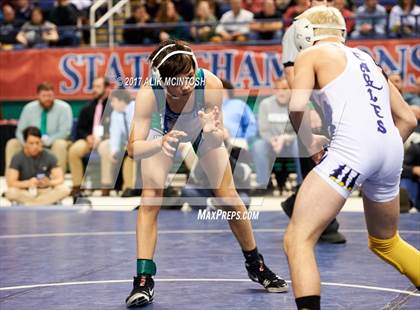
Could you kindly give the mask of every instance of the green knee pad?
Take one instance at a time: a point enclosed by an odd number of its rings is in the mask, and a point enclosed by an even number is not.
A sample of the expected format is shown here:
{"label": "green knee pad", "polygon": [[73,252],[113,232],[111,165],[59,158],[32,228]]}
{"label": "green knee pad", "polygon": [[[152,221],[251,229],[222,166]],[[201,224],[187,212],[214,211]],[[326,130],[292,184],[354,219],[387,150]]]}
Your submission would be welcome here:
{"label": "green knee pad", "polygon": [[144,259],[137,259],[137,274],[140,275],[149,275],[154,276],[156,273],[156,264],[152,261],[154,260]]}

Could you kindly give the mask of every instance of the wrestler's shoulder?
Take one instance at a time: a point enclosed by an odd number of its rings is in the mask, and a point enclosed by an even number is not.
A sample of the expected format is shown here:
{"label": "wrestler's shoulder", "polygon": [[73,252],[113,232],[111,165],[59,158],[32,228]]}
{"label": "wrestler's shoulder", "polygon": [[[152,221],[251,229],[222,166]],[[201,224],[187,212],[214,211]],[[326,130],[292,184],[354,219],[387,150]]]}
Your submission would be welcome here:
{"label": "wrestler's shoulder", "polygon": [[219,77],[218,77],[213,73],[210,71],[206,69],[202,69],[204,73],[205,81],[206,85],[206,89],[223,89],[223,86],[222,82]]}
{"label": "wrestler's shoulder", "polygon": [[323,61],[327,58],[330,58],[342,53],[343,52],[336,49],[331,49],[331,45],[326,45],[323,44],[319,45],[315,45],[303,50],[299,53],[297,58],[296,61],[304,59],[306,60],[319,61]]}

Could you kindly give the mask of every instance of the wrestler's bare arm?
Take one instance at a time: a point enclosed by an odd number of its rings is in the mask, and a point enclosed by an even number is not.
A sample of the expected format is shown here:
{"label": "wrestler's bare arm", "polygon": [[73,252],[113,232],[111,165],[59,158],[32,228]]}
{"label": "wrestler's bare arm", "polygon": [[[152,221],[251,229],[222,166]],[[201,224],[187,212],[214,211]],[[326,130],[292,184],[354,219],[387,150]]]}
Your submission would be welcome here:
{"label": "wrestler's bare arm", "polygon": [[394,86],[392,82],[388,81],[390,92],[391,111],[396,128],[397,127],[404,142],[406,141],[416,127],[417,125],[417,120],[411,108],[403,98],[396,87]]}
{"label": "wrestler's bare arm", "polygon": [[308,104],[312,91],[315,85],[315,69],[312,55],[315,51],[303,51],[296,59],[294,66],[294,70],[295,76],[292,83],[292,93],[289,105],[290,120],[295,130],[299,135],[302,142],[308,147],[312,144],[312,134],[310,122],[310,116]]}
{"label": "wrestler's bare arm", "polygon": [[215,111],[215,118],[216,116],[218,121],[217,124],[217,130],[211,132],[212,138],[216,141],[220,141],[221,144],[223,140],[223,116],[222,112],[223,94],[223,85],[219,78],[209,71],[208,70],[204,70],[206,82],[205,93],[206,108],[207,112],[211,111]]}
{"label": "wrestler's bare arm", "polygon": [[153,91],[151,87],[147,85],[141,88],[138,92],[136,98],[134,116],[131,131],[131,141],[133,156],[137,158],[146,158],[153,155],[161,150],[162,141],[161,139],[147,140],[151,126],[152,113],[155,111],[155,100]]}

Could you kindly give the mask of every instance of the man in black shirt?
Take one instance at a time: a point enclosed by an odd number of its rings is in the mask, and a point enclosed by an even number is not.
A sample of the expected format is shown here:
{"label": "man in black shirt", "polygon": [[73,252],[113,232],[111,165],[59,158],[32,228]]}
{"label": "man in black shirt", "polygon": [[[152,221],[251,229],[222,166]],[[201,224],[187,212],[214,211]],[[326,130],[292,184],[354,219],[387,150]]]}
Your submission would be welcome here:
{"label": "man in black shirt", "polygon": [[158,42],[158,35],[155,29],[151,28],[145,28],[141,27],[152,22],[150,17],[146,10],[145,6],[134,6],[132,16],[125,21],[125,24],[131,27],[124,29],[123,36],[125,43],[134,45],[137,44],[149,44]]}
{"label": "man in black shirt", "polygon": [[62,46],[75,46],[79,45],[80,41],[78,34],[75,30],[75,27],[77,27],[79,18],[79,13],[76,7],[67,0],[58,0],[57,5],[50,13],[49,20],[55,24],[58,28],[59,38],[57,45]]}
{"label": "man in black shirt", "polygon": [[5,45],[13,45],[18,44],[16,37],[19,31],[19,30],[23,23],[23,21],[15,19],[15,11],[11,5],[5,4],[2,9],[4,19],[0,23],[0,45],[3,49]]}
{"label": "man in black shirt", "polygon": [[189,0],[172,0],[175,6],[176,10],[182,17],[184,21],[189,22],[193,20],[194,14],[194,5],[193,1]]}
{"label": "man in black shirt", "polygon": [[18,1],[14,1],[14,6],[16,9],[16,18],[25,22],[28,21],[30,21],[33,8],[34,8],[33,4],[28,0],[16,0]]}
{"label": "man in black shirt", "polygon": [[69,195],[70,191],[64,184],[64,178],[62,169],[58,166],[56,157],[51,153],[43,149],[40,130],[36,127],[27,127],[23,132],[25,144],[24,149],[14,156],[6,173],[6,180],[8,187],[6,194],[6,198],[14,202],[27,205],[46,205],[56,203]]}
{"label": "man in black shirt", "polygon": [[[282,17],[276,9],[275,5],[274,0],[265,0],[263,6],[263,10],[259,13],[254,15],[254,21],[251,25],[250,28],[252,32],[250,34],[250,39],[255,40],[276,40],[280,41],[282,34],[283,23],[281,22]],[[269,19],[271,21],[265,21]]]}

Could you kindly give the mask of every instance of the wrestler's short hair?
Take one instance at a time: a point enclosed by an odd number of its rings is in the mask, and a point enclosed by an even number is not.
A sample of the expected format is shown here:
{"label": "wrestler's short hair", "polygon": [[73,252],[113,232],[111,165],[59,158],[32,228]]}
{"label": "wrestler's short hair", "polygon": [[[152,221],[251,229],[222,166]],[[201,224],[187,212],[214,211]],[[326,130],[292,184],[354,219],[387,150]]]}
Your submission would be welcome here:
{"label": "wrestler's short hair", "polygon": [[[307,18],[312,24],[317,25],[329,25],[337,27],[341,27],[345,29],[346,26],[344,17],[342,15],[339,10],[333,7],[328,7],[323,5],[310,8],[295,18],[298,19]],[[318,28],[314,27],[314,36],[329,35],[336,36],[345,39],[345,34],[342,30],[331,28]]]}
{"label": "wrestler's short hair", "polygon": [[186,44],[188,43],[178,40],[168,40],[161,43],[152,53],[149,58],[149,61],[153,67],[159,66],[158,69],[162,78],[169,78],[174,77],[180,74],[187,73],[193,68],[194,70],[197,69],[195,62],[192,56],[185,54],[177,54],[172,56],[168,58],[162,64],[162,61],[166,56],[175,51],[179,51],[192,52],[192,49]]}

